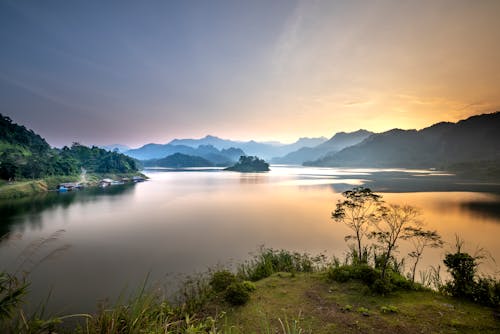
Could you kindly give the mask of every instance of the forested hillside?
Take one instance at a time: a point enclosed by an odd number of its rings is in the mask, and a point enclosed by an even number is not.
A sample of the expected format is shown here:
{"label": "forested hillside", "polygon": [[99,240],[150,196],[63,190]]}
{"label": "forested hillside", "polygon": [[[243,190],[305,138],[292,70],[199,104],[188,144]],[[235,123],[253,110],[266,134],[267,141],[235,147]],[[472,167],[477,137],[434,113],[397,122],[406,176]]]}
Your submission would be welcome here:
{"label": "forested hillside", "polygon": [[138,170],[135,160],[122,154],[101,149],[95,146],[91,148],[75,143],[70,147],[65,146],[61,149],[52,148],[42,137],[23,126],[12,122],[10,118],[0,114],[0,178],[5,180],[42,178],[47,176],[62,175],[72,175],[80,173],[82,167],[89,172],[102,173],[130,173]]}

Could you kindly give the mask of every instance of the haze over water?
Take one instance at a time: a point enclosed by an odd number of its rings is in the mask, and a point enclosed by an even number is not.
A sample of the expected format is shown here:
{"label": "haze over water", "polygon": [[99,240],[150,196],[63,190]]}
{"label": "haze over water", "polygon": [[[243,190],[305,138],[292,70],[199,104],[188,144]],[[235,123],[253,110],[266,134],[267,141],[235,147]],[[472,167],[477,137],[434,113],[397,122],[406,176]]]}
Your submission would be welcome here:
{"label": "haze over water", "polygon": [[[342,191],[362,184],[385,190],[382,194],[387,202],[412,205],[420,208],[427,227],[438,231],[447,242],[453,242],[456,233],[466,240],[467,249],[473,251],[477,245],[484,248],[496,259],[500,259],[500,247],[497,240],[500,233],[499,196],[488,192],[466,191],[466,187],[449,187],[452,191],[430,191],[413,186],[415,178],[430,180],[429,184],[438,184],[439,172],[395,170],[401,189],[397,189],[375,175],[387,175],[376,170],[355,170],[274,166],[270,173],[245,174],[226,172],[214,169],[175,171],[160,169],[147,171],[150,181],[131,186],[117,186],[106,189],[92,189],[74,193],[58,194],[52,193],[38,200],[14,201],[0,207],[3,223],[2,233],[11,232],[10,237],[0,244],[0,266],[11,270],[18,268],[23,259],[20,255],[32,242],[62,230],[57,240],[49,242],[32,254],[23,269],[32,269],[31,278],[32,301],[39,301],[51,293],[49,309],[56,312],[89,311],[95,309],[98,300],[108,297],[113,299],[128,287],[138,287],[150,272],[150,282],[164,283],[167,290],[171,290],[177,275],[204,271],[217,264],[237,264],[249,258],[249,252],[256,251],[260,245],[316,254],[322,252],[329,256],[335,255],[342,258],[347,247],[343,237],[349,232],[343,225],[331,221],[330,215]],[[449,245],[441,250],[427,250],[419,269],[440,264]],[[494,271],[495,266],[487,262],[481,269],[486,272]],[[399,255],[406,255],[403,246]]]}

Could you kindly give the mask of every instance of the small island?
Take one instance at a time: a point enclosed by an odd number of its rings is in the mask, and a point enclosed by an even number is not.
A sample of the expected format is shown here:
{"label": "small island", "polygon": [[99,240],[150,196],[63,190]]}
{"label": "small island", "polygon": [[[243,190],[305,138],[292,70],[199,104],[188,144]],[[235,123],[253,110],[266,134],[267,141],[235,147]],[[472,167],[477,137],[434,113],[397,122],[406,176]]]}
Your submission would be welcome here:
{"label": "small island", "polygon": [[268,163],[261,159],[255,156],[240,156],[239,161],[234,165],[230,167],[225,168],[224,170],[242,172],[246,173],[251,172],[265,172],[270,171]]}

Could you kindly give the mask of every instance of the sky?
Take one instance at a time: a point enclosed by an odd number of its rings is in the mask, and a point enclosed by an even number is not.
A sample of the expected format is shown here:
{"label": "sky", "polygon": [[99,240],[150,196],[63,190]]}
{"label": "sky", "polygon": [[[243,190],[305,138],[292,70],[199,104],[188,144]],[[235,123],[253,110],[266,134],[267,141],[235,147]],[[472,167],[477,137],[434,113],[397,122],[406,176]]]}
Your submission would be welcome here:
{"label": "sky", "polygon": [[472,115],[500,110],[500,0],[343,1],[282,1],[278,0],[250,1],[54,1],[0,0],[0,112],[40,134],[52,145],[61,146],[76,141],[87,145],[124,144],[134,147],[150,142],[165,143],[175,138],[197,138],[209,134],[237,140],[278,140],[289,143],[300,137],[330,136],[339,131],[354,131],[361,128],[379,132],[394,128],[419,129],[440,121],[456,121]]}

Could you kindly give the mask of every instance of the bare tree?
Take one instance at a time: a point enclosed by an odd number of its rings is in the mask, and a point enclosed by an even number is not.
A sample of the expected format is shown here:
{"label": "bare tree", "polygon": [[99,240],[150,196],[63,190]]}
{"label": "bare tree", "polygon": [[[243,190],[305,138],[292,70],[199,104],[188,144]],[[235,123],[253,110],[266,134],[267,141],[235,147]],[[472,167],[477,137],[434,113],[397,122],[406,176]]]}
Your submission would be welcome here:
{"label": "bare tree", "polygon": [[442,240],[440,235],[435,231],[428,230],[424,230],[421,228],[409,228],[408,231],[411,235],[411,239],[413,250],[407,255],[415,260],[412,266],[411,278],[414,283],[415,279],[416,269],[426,247],[435,248],[439,248],[443,247],[444,243]]}
{"label": "bare tree", "polygon": [[376,239],[380,243],[383,250],[382,267],[381,277],[384,278],[388,267],[388,264],[393,254],[397,249],[399,241],[408,239],[413,237],[412,231],[420,227],[422,223],[419,218],[420,214],[418,210],[412,206],[406,205],[402,206],[391,204],[380,208],[381,215],[381,219],[376,222],[375,226],[375,230],[370,233],[370,237]]}
{"label": "bare tree", "polygon": [[382,203],[381,196],[374,193],[368,188],[361,187],[357,187],[342,193],[344,200],[339,200],[334,211],[331,218],[338,222],[342,222],[353,231],[353,234],[345,236],[345,241],[352,240],[356,240],[358,255],[358,260],[362,263],[363,243],[364,236],[367,236],[371,225],[377,221],[379,209]]}

